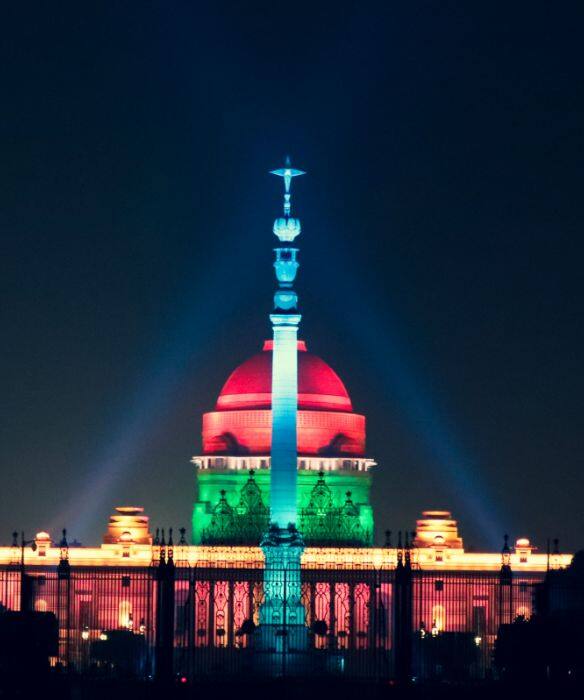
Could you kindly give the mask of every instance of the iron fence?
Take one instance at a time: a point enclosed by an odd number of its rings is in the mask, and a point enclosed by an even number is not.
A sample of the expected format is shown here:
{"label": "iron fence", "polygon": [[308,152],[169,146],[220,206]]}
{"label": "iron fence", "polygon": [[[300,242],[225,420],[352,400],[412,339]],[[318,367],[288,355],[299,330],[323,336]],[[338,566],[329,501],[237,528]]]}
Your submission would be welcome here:
{"label": "iron fence", "polygon": [[58,655],[50,659],[51,665],[64,667],[73,672],[102,676],[146,677],[154,673],[156,578],[152,569],[122,568],[73,567],[64,571],[59,567],[36,567],[24,574],[12,568],[0,569],[0,603],[5,609],[53,613],[58,621]]}
{"label": "iron fence", "polygon": [[[177,569],[175,583],[175,672],[188,678],[204,676],[218,679],[264,672],[279,675],[313,674],[318,673],[343,674],[355,678],[370,678],[392,677],[392,614],[391,595],[393,580],[393,571],[355,570],[302,570],[300,596],[303,615],[302,625],[291,625],[285,621],[267,633],[261,633],[261,609],[265,599],[262,569],[195,568],[191,569]],[[282,597],[287,595],[286,579],[291,572],[282,571]],[[282,599],[275,602],[285,609],[292,601]]]}
{"label": "iron fence", "polygon": [[[24,576],[17,565],[0,568],[0,605],[11,610],[24,609],[55,613],[59,632],[58,654],[50,662],[82,675],[111,675],[141,678],[172,675],[189,679],[250,679],[262,674],[271,676],[316,675],[372,680],[400,678],[475,680],[492,677],[495,644],[500,627],[533,614],[535,594],[542,576],[475,572],[429,572],[398,564],[396,569],[345,568],[302,569],[297,607],[304,618],[295,626],[284,616],[279,625],[262,625],[262,607],[265,602],[263,566],[210,564],[194,567],[163,561],[152,567],[31,567]],[[285,582],[292,572],[282,571],[281,605],[284,610],[291,605],[290,588]]]}
{"label": "iron fence", "polygon": [[541,580],[541,576],[503,576],[499,573],[467,572],[435,572],[413,571],[412,576],[412,676],[427,680],[473,680],[489,678],[493,675],[493,655],[496,639],[501,625],[508,624],[519,618],[527,620],[532,617],[535,591]]}

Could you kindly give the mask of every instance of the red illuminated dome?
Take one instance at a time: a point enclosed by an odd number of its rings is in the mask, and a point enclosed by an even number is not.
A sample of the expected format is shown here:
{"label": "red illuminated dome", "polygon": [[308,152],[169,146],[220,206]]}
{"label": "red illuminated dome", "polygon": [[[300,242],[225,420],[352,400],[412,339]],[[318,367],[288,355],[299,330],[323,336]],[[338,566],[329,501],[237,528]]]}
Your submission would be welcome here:
{"label": "red illuminated dome", "polygon": [[[271,417],[272,341],[266,341],[261,353],[254,355],[234,370],[227,380],[218,398],[215,411],[205,414],[203,418],[203,450],[205,454],[269,454],[271,445]],[[333,369],[319,357],[308,352],[304,341],[298,341],[298,451],[299,455],[363,456],[365,448],[365,417],[352,412],[351,400],[342,381]]]}
{"label": "red illuminated dome", "polygon": [[[273,341],[269,340],[264,343],[263,351],[253,356],[235,369],[226,382],[219,396],[216,406],[217,411],[243,409],[269,409],[271,405],[272,357]],[[304,410],[352,411],[352,405],[345,386],[332,368],[319,357],[307,352],[305,341],[298,341],[298,409]]]}

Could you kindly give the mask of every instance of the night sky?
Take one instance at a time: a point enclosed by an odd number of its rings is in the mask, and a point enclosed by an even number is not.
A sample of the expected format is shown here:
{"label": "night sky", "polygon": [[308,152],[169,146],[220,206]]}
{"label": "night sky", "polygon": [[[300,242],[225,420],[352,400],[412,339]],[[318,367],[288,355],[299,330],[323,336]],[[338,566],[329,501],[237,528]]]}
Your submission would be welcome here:
{"label": "night sky", "polygon": [[544,549],[547,537],[559,536],[565,550],[584,546],[582,253],[584,157],[583,8],[581,3],[516,2],[243,3],[244,2],[13,3],[2,10],[0,153],[1,454],[0,541],[8,542],[13,529],[60,531],[61,526],[87,545],[99,541],[114,505],[144,505],[155,526],[188,526],[195,488],[191,456],[200,452],[200,414],[211,409],[226,376],[267,338],[273,287],[271,225],[280,210],[281,183],[267,174],[287,155],[309,174],[295,183],[295,211],[303,222],[298,285],[303,316],[301,337],[343,377],[357,410],[368,415],[368,453],[378,460],[373,498],[380,541],[384,529],[412,528],[422,508],[448,508],[457,516],[467,546],[500,548],[503,534],[529,537]]}

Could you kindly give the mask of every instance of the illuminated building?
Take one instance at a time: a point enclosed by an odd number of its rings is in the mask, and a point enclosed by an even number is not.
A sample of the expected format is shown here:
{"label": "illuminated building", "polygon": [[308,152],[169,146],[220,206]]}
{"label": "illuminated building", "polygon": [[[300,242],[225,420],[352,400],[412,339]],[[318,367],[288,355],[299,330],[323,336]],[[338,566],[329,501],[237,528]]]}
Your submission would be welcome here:
{"label": "illuminated building", "polygon": [[467,552],[455,518],[448,511],[424,510],[414,533],[403,533],[383,546],[374,546],[374,520],[369,498],[375,461],[366,454],[365,417],[355,412],[348,392],[336,372],[297,338],[300,319],[293,284],[299,263],[294,242],[301,230],[300,221],[291,216],[290,185],[293,177],[302,173],[288,165],[274,172],[285,180],[284,213],[272,226],[278,241],[274,266],[278,283],[271,318],[273,338],[229,375],[212,410],[203,416],[201,455],[192,458],[196,469],[197,495],[192,517],[192,544],[187,544],[185,533],[153,533],[142,507],[120,506],[111,517],[101,547],[69,547],[64,536],[57,544],[46,531],[37,534],[33,548],[15,538],[11,546],[0,547],[0,603],[7,608],[56,613],[60,629],[59,660],[78,669],[108,662],[108,643],[122,634],[141,659],[134,673],[244,673],[254,666],[248,652],[274,651],[271,665],[282,663],[295,651],[302,651],[316,672],[345,673],[351,677],[434,676],[446,643],[457,647],[471,677],[482,677],[487,671],[499,625],[532,615],[534,587],[543,582],[547,571],[567,568],[572,555],[539,551],[524,537],[499,552]]}
{"label": "illuminated building", "polygon": [[[193,539],[194,543],[235,542],[249,539],[245,519],[234,517],[239,522],[226,528],[217,518],[222,490],[230,508],[237,509],[250,478],[249,471],[253,471],[252,479],[259,489],[264,507],[270,503],[271,387],[272,341],[266,341],[261,352],[245,361],[228,378],[220,394],[214,411],[203,415],[203,455],[192,458],[197,470],[198,499],[193,511]],[[356,513],[354,530],[343,535],[334,528],[334,523],[319,527],[314,522],[313,532],[305,532],[305,540],[342,540],[373,544],[373,515],[369,500],[373,460],[365,456],[365,417],[353,412],[352,404],[344,384],[332,368],[321,359],[309,352],[305,341],[298,341],[298,480],[297,505],[300,516],[308,526],[309,506],[316,485],[324,481],[325,490],[337,507],[349,506]],[[263,530],[259,525],[255,537],[257,542]]]}

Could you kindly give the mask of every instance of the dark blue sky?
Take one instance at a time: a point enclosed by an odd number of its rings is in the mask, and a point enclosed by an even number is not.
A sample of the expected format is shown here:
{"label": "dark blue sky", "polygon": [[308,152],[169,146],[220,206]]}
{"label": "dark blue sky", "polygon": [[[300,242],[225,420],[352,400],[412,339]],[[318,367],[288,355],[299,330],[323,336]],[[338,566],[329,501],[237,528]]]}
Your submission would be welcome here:
{"label": "dark blue sky", "polygon": [[17,3],[3,11],[0,199],[2,356],[0,541],[14,529],[68,528],[86,543],[98,540],[114,504],[142,504],[157,525],[188,525],[195,484],[189,457],[199,451],[200,413],[211,408],[227,374],[266,338],[273,281],[271,225],[280,203],[280,188],[267,174],[288,152],[309,174],[296,187],[296,210],[303,222],[299,278],[304,338],[345,380],[357,410],[367,415],[369,453],[379,460],[373,496],[379,530],[411,527],[422,508],[450,507],[458,518],[468,545],[497,547],[503,532],[532,537],[541,546],[555,534],[571,549],[584,544],[582,258],[584,115],[582,28],[584,13],[581,3],[303,3],[204,2],[67,3]]}

